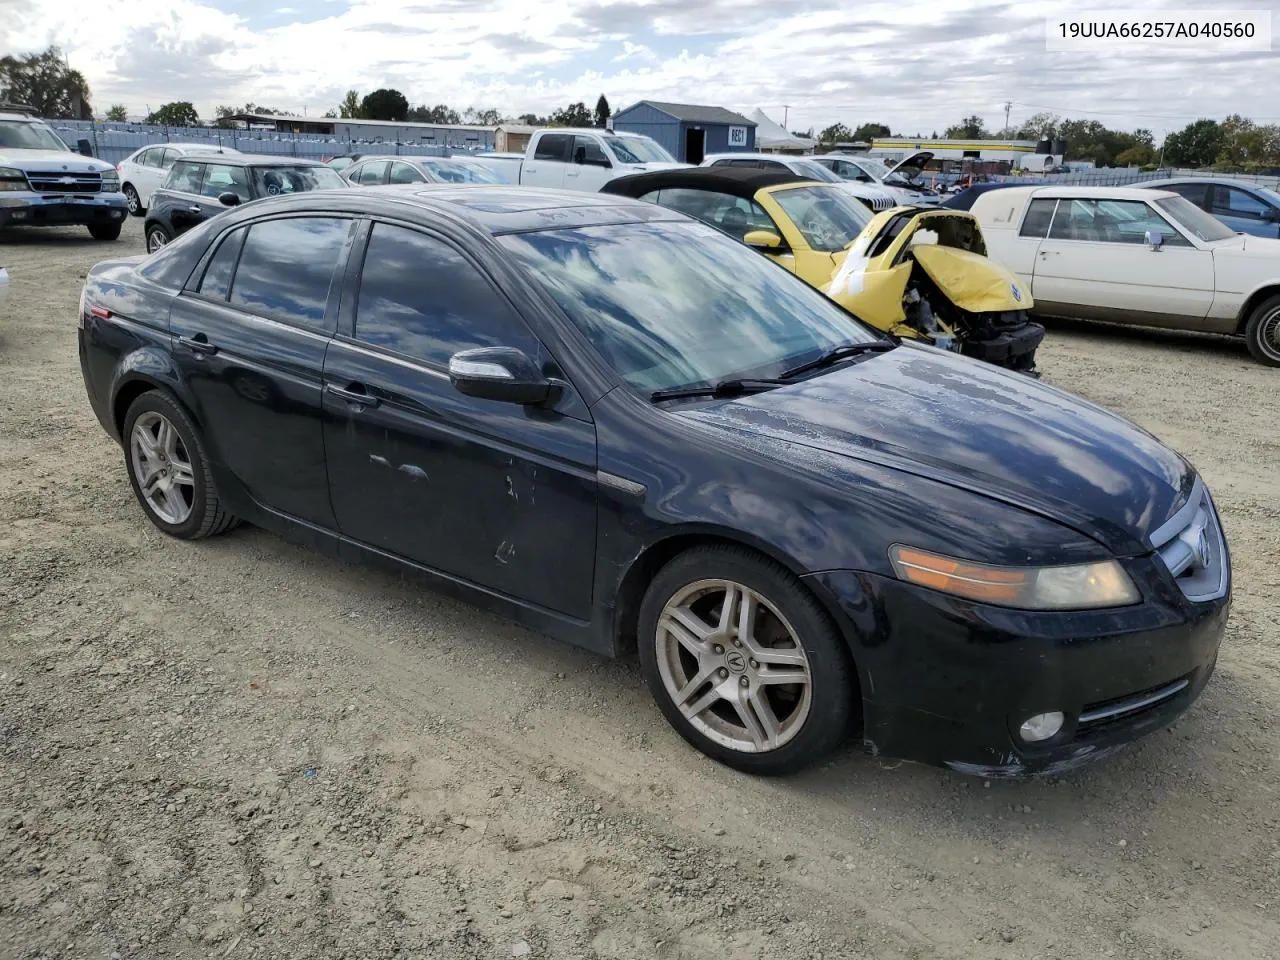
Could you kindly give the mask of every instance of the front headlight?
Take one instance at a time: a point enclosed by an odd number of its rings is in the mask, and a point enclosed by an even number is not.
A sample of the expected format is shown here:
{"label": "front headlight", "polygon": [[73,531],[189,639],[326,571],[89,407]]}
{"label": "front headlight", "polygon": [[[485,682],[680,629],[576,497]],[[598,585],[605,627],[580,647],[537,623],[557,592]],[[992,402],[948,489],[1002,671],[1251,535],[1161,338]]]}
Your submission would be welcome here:
{"label": "front headlight", "polygon": [[114,169],[101,173],[102,188],[102,192],[118,192],[120,188],[120,182],[118,172]]}
{"label": "front headlight", "polygon": [[25,175],[21,170],[14,168],[0,167],[0,191],[24,191],[28,189]]}
{"label": "front headlight", "polygon": [[1141,596],[1123,568],[1114,560],[1072,565],[1039,567],[997,566],[954,559],[903,545],[894,545],[889,552],[891,563],[899,579],[965,598],[995,605],[1032,610],[1072,610],[1114,607],[1137,603]]}

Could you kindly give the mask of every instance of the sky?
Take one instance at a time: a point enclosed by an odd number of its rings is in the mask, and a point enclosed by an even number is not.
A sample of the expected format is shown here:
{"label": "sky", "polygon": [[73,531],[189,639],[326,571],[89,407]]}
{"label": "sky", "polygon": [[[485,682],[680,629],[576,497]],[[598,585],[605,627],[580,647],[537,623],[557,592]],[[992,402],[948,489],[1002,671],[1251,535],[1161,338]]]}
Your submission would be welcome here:
{"label": "sky", "polygon": [[[545,114],[574,100],[593,106],[602,92],[616,111],[642,98],[721,105],[747,113],[758,107],[793,130],[877,121],[907,135],[939,132],[971,113],[983,117],[990,129],[1003,127],[1006,100],[1012,125],[1043,110],[1125,129],[1176,130],[1198,117],[1240,113],[1262,122],[1280,122],[1280,57],[1275,53],[1192,51],[1045,52],[1045,18],[1073,7],[1058,0],[857,0],[174,0],[0,0],[0,54],[36,51],[57,42],[90,83],[96,112],[122,102],[134,116],[172,100],[191,100],[202,117],[212,117],[215,105],[253,103],[316,116],[337,105],[347,89],[399,88],[412,104],[495,107],[506,115]],[[1236,6],[1270,10],[1280,34],[1280,0],[1185,3],[1178,0],[1121,0],[1124,9],[1174,10]]]}

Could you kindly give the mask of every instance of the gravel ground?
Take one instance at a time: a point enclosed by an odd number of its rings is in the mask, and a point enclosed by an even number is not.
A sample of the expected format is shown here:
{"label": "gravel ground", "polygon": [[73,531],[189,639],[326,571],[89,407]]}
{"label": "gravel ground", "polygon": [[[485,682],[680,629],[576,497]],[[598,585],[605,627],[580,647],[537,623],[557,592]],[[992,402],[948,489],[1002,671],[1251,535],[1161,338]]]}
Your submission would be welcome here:
{"label": "gravel ground", "polygon": [[84,269],[106,255],[142,252],[139,220],[116,245],[92,243],[82,229],[10,235],[0,249],[14,280],[0,312],[0,957],[209,958],[864,958],[1280,958],[1280,639],[1279,373],[1252,363],[1242,345],[1222,340],[1055,323],[1040,354],[1047,379],[1125,413],[1192,458],[1215,492],[1235,554],[1235,605],[1215,680],[1184,719],[1105,764],[1062,779],[1019,784],[977,781],[912,764],[877,762],[851,747],[822,768],[787,780],[755,780],[714,765],[677,739],[646,695],[634,662],[602,662],[383,573],[347,566],[249,527],[198,545],[165,539],[144,518],[127,485],[121,453],[92,417],[77,367],[74,313]]}

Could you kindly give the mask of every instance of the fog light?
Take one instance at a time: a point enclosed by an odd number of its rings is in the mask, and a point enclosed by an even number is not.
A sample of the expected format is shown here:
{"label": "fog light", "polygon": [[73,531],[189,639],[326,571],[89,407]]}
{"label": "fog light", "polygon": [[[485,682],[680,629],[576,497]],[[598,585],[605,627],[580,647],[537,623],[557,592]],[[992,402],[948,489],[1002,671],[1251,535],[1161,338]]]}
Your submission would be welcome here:
{"label": "fog light", "polygon": [[1054,711],[1035,715],[1027,719],[1020,727],[1019,734],[1022,739],[1027,742],[1037,742],[1049,739],[1056,735],[1062,728],[1064,721],[1064,714],[1059,711]]}

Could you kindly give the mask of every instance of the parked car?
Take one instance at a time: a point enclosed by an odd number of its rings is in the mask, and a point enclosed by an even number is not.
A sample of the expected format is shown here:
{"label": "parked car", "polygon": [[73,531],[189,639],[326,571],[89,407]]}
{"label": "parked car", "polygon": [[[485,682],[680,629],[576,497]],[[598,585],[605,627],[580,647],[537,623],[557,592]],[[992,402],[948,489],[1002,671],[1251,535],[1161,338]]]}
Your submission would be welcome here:
{"label": "parked car", "polygon": [[1045,186],[1012,188],[983,194],[971,209],[982,225],[992,256],[1002,261],[1031,287],[1036,312],[1243,336],[1253,357],[1264,364],[1280,367],[1280,240],[1241,235],[1176,193],[1132,187]]}
{"label": "parked car", "polygon": [[164,184],[170,170],[178,158],[195,154],[212,155],[240,155],[239,151],[216,144],[207,142],[203,144],[195,143],[169,143],[146,146],[136,151],[117,166],[122,192],[127,200],[130,214],[143,217],[151,203],[152,194]]}
{"label": "parked car", "polygon": [[[1120,417],[1023,376],[874,332],[808,285],[711,227],[659,206],[610,196],[477,185],[310,193],[256,202],[211,219],[150,258],[106,261],[89,270],[79,314],[79,351],[90,404],[107,432],[122,443],[125,469],[144,513],[161,532],[188,540],[225,532],[241,518],[350,558],[382,563],[606,656],[638,649],[644,678],[673,727],[708,756],[752,773],[781,773],[811,764],[856,729],[872,751],[996,777],[1065,770],[1166,725],[1195,699],[1211,676],[1230,603],[1230,558],[1208,488],[1187,461]],[[238,391],[245,369],[267,383]]]}
{"label": "parked car", "polygon": [[1035,371],[1035,352],[1044,335],[1043,327],[1026,319],[1032,300],[1009,271],[985,256],[981,230],[969,214],[900,208],[874,216],[837,184],[812,182],[789,172],[722,166],[638,174],[607,183],[604,192],[650,201],[700,219],[746,243],[823,291],[868,324],[891,334],[913,338],[1028,373]]}
{"label": "parked car", "polygon": [[381,156],[366,157],[342,171],[343,178],[351,184],[362,186],[386,184],[441,183],[478,183],[499,184],[508,182],[497,172],[485,165],[465,158]]}
{"label": "parked car", "polygon": [[347,187],[347,182],[327,165],[316,161],[242,154],[235,156],[188,156],[176,160],[163,187],[155,191],[144,225],[147,252],[155,252],[192,227],[237,205],[264,197]]}
{"label": "parked car", "polygon": [[877,158],[859,154],[830,153],[812,157],[813,162],[825,167],[843,179],[855,182],[877,185],[895,197],[898,203],[904,205],[939,205],[941,196],[921,181],[925,167],[933,157],[933,153],[925,151],[912,154],[896,164],[888,164]]}
{"label": "parked car", "polygon": [[352,153],[350,154],[338,155],[331,158],[325,162],[333,169],[338,172],[342,172],[349,166],[359,160],[366,155],[359,153]]}
{"label": "parked car", "polygon": [[880,188],[845,180],[831,171],[814,162],[813,157],[793,156],[777,154],[725,153],[707,155],[702,163],[702,167],[733,168],[751,170],[786,171],[812,181],[833,183],[858,200],[870,210],[878,212],[900,205],[898,199],[887,191]]}
{"label": "parked car", "polygon": [[1167,179],[1141,183],[1143,188],[1173,191],[1224,223],[1235,231],[1268,238],[1280,238],[1280,193],[1249,181],[1224,178],[1209,178],[1194,177]]}
{"label": "parked car", "polygon": [[81,142],[79,152],[73,152],[48,125],[31,114],[8,111],[0,113],[0,230],[12,226],[87,226],[92,238],[109,242],[118,238],[128,211],[114,166],[91,156],[87,140]]}
{"label": "parked car", "polygon": [[533,132],[525,154],[501,153],[483,153],[474,155],[473,159],[489,167],[513,184],[594,192],[611,179],[631,173],[688,165],[679,163],[662,147],[649,137],[632,133],[591,128],[553,128]]}

